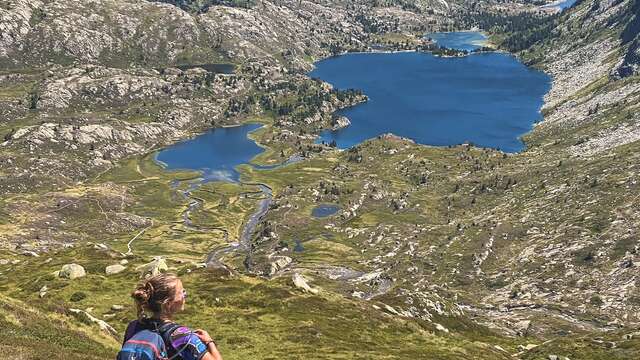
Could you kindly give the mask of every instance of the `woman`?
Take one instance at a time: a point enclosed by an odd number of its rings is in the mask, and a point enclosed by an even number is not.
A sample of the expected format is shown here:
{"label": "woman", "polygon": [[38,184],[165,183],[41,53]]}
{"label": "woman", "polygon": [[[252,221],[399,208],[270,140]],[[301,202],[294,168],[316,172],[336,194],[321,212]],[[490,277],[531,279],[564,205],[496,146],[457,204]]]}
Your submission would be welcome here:
{"label": "woman", "polygon": [[132,294],[137,308],[138,318],[129,324],[125,333],[124,344],[138,333],[148,329],[161,335],[169,357],[173,359],[194,360],[223,360],[214,342],[207,332],[200,329],[193,331],[186,327],[178,325],[172,322],[173,316],[178,312],[183,310],[187,293],[181,281],[176,275],[166,273],[151,277],[140,282]]}

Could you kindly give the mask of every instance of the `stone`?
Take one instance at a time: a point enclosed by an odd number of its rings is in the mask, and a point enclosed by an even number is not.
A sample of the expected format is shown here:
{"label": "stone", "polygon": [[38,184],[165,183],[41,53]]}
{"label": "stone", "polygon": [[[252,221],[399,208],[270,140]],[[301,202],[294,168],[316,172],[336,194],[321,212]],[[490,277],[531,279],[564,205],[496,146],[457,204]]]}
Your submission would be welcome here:
{"label": "stone", "polygon": [[494,348],[498,350],[504,352],[508,352],[505,349],[498,345],[493,345]]}
{"label": "stone", "polygon": [[294,273],[292,277],[293,284],[299,289],[300,289],[305,292],[316,294],[319,292],[317,288],[312,288],[307,282],[307,281],[304,277],[304,276],[298,273]]}
{"label": "stone", "polygon": [[73,264],[69,264],[63,265],[58,275],[59,277],[66,278],[71,280],[82,277],[86,276],[86,274],[85,269],[81,266],[77,264],[71,263]]}
{"label": "stone", "polygon": [[108,246],[102,243],[97,243],[94,245],[94,249],[99,250],[107,250],[109,249]]}
{"label": "stone", "polygon": [[521,345],[518,347],[522,349],[523,350],[528,351],[533,349],[539,346],[535,344],[528,344],[523,346]]}
{"label": "stone", "polygon": [[623,259],[620,263],[620,267],[623,268],[630,268],[634,266],[632,259],[626,258],[628,259]]}
{"label": "stone", "polygon": [[183,74],[183,71],[177,68],[171,67],[164,69],[164,74],[166,75],[170,75],[179,76]]}
{"label": "stone", "polygon": [[39,297],[42,298],[45,296],[48,290],[48,288],[45,284],[44,287],[43,285],[39,291]]}
{"label": "stone", "polygon": [[337,130],[344,128],[350,125],[351,125],[351,123],[349,119],[347,117],[343,116],[339,116],[338,118],[334,120],[332,124],[333,126],[333,128],[332,128],[334,131]]}
{"label": "stone", "polygon": [[556,355],[549,355],[548,358],[548,360],[559,360],[559,357]]}
{"label": "stone", "polygon": [[96,318],[87,312],[79,309],[69,309],[70,312],[80,318],[82,318],[98,325],[102,331],[114,337],[118,336],[118,332],[114,328],[104,321]]}
{"label": "stone", "polygon": [[106,275],[112,275],[117,274],[125,270],[126,268],[125,266],[118,264],[114,264],[116,265],[111,265],[106,267],[105,271]]}
{"label": "stone", "polygon": [[119,262],[121,266],[122,265],[127,265],[129,263],[128,260],[124,259]]}
{"label": "stone", "polygon": [[527,336],[529,330],[531,325],[531,321],[527,320],[517,322],[514,326],[516,331],[519,336]]}
{"label": "stone", "polygon": [[449,333],[449,330],[442,325],[437,323],[435,323],[436,327],[436,330],[447,333]]}
{"label": "stone", "polygon": [[270,267],[269,274],[270,276],[275,274],[281,270],[292,262],[292,258],[285,256],[276,256],[274,261],[271,262]]}
{"label": "stone", "polygon": [[124,310],[124,306],[122,305],[115,304],[111,306],[111,310],[114,311],[120,311]]}
{"label": "stone", "polygon": [[165,259],[162,257],[155,257],[154,260],[149,263],[140,266],[135,269],[141,272],[141,277],[145,277],[154,276],[164,272],[168,271],[168,266]]}
{"label": "stone", "polygon": [[385,310],[390,313],[396,315],[400,315],[400,314],[396,309],[389,305],[385,304],[383,304]]}

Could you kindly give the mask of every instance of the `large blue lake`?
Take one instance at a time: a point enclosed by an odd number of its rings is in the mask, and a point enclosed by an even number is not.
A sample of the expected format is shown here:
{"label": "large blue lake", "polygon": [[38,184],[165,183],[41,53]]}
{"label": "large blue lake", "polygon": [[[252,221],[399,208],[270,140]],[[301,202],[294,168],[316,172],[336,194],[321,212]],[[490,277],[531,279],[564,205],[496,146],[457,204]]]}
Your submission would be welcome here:
{"label": "large blue lake", "polygon": [[355,88],[362,89],[370,101],[338,112],[351,120],[351,126],[337,131],[326,131],[321,134],[321,140],[328,142],[335,140],[339,148],[348,148],[365,140],[387,132],[410,138],[421,144],[441,146],[471,142],[479,146],[495,148],[510,152],[523,150],[523,144],[519,137],[531,130],[533,124],[542,118],[539,111],[543,103],[543,97],[550,87],[550,77],[541,72],[527,67],[512,56],[502,53],[485,53],[453,58],[437,57],[427,53],[413,52],[393,53],[349,54],[324,60],[316,64],[316,68],[310,75],[328,82],[341,89]]}
{"label": "large blue lake", "polygon": [[[370,101],[339,112],[351,119],[352,125],[335,132],[328,131],[321,133],[321,139],[328,142],[335,140],[340,148],[347,148],[387,132],[411,138],[422,144],[441,146],[472,142],[480,146],[497,148],[510,152],[520,151],[524,147],[519,137],[530,130],[533,124],[541,118],[539,111],[543,103],[543,97],[550,87],[550,78],[543,73],[525,66],[512,56],[501,53],[486,53],[454,58],[436,57],[426,53],[405,52],[389,53],[348,54],[318,62],[310,76],[318,77],[341,89],[354,88],[362,89]],[[190,169],[203,171],[204,179],[236,181],[239,176],[234,167],[248,162],[263,150],[246,136],[261,126],[254,123],[238,127],[214,129],[195,138],[178,143],[159,152],[156,158],[170,169]],[[484,38],[479,32],[428,34],[441,45],[461,49],[478,47]]]}

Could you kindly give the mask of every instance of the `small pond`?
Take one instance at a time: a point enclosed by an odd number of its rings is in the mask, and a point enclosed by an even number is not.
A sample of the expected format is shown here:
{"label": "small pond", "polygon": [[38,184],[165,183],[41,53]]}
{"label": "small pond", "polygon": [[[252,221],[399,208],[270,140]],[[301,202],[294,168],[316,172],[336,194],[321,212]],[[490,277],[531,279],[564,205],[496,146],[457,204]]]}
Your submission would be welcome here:
{"label": "small pond", "polygon": [[338,212],[340,208],[336,205],[328,204],[322,204],[313,208],[312,212],[312,216],[316,218],[320,218],[332,216]]}

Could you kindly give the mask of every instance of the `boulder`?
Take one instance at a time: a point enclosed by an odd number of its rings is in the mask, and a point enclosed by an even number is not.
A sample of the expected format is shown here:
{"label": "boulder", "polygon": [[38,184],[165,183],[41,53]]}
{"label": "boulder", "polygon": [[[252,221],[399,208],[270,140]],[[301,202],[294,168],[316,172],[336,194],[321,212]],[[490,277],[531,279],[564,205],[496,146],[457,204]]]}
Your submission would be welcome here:
{"label": "boulder", "polygon": [[389,305],[385,304],[383,304],[385,310],[390,313],[394,315],[400,315],[400,314],[396,309]]}
{"label": "boulder", "polygon": [[43,285],[39,291],[39,297],[42,298],[45,296],[48,290],[48,288],[45,284],[44,287]]}
{"label": "boulder", "polygon": [[106,275],[112,275],[117,274],[125,270],[126,268],[125,266],[118,264],[114,264],[116,265],[111,265],[106,267],[105,271]]}
{"label": "boulder", "polygon": [[111,310],[115,312],[124,310],[124,306],[122,305],[115,304],[111,306]]}
{"label": "boulder", "polygon": [[538,345],[534,344],[529,344],[525,345],[518,345],[518,350],[521,351],[529,351],[538,347]]}
{"label": "boulder", "polygon": [[177,68],[171,67],[164,69],[164,74],[167,75],[179,76],[183,75],[183,71]]}
{"label": "boulder", "polygon": [[93,246],[95,250],[108,250],[109,248],[108,246],[102,243],[97,243]]}
{"label": "boulder", "polygon": [[334,131],[337,130],[344,128],[350,125],[352,125],[351,124],[350,120],[346,117],[344,116],[340,116],[334,120],[332,124],[333,125],[333,129]]}
{"label": "boulder", "polygon": [[149,263],[140,266],[135,269],[141,272],[141,277],[145,277],[154,276],[164,272],[168,271],[168,266],[165,259],[162,257],[155,257],[154,260]]}
{"label": "boulder", "polygon": [[294,273],[292,279],[293,283],[297,288],[302,290],[302,291],[314,294],[316,294],[319,292],[317,288],[312,288],[307,282],[307,281],[302,275],[298,273]]}
{"label": "boulder", "polygon": [[79,309],[69,309],[70,312],[80,319],[89,322],[97,324],[101,330],[110,335],[114,337],[118,337],[118,332],[111,326],[107,323],[102,320],[96,318],[87,312]]}
{"label": "boulder", "polygon": [[531,325],[531,321],[527,320],[517,322],[514,326],[516,331],[519,336],[527,336],[529,330]]}
{"label": "boulder", "polygon": [[81,266],[77,264],[71,263],[73,264],[69,264],[63,265],[59,273],[58,274],[59,277],[66,278],[72,280],[77,278],[84,277],[86,274],[85,269]]}
{"label": "boulder", "polygon": [[436,330],[447,333],[449,333],[449,330],[442,325],[437,323],[435,323],[436,327]]}
{"label": "boulder", "polygon": [[270,267],[269,274],[271,276],[275,274],[279,271],[281,270],[292,262],[292,258],[285,256],[277,256],[272,258],[275,259],[270,263]]}

